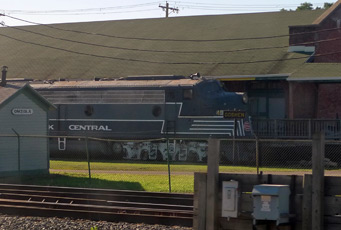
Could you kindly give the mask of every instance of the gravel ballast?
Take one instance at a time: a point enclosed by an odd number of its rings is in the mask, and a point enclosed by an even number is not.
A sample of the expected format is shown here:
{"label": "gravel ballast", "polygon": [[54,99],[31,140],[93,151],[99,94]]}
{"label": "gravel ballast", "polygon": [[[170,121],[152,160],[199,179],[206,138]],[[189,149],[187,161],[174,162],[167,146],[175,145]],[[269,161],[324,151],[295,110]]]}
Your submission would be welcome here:
{"label": "gravel ballast", "polygon": [[191,230],[193,229],[188,227],[174,226],[155,225],[141,224],[126,223],[120,222],[120,223],[101,221],[93,221],[81,219],[60,218],[54,217],[41,217],[19,216],[0,214],[0,230],[70,230],[91,230],[91,228],[98,230],[112,230],[116,229],[125,230]]}

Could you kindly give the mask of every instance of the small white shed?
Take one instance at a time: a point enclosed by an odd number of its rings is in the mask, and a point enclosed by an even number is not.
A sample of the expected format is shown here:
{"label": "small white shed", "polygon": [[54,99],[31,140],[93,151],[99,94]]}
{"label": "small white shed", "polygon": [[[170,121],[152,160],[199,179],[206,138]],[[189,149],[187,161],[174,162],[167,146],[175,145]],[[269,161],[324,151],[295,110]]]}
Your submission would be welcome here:
{"label": "small white shed", "polygon": [[49,169],[49,140],[46,136],[48,135],[48,119],[47,114],[48,110],[57,108],[49,102],[29,85],[6,84],[5,78],[0,84],[0,176],[4,176],[21,175],[29,173],[48,173]]}

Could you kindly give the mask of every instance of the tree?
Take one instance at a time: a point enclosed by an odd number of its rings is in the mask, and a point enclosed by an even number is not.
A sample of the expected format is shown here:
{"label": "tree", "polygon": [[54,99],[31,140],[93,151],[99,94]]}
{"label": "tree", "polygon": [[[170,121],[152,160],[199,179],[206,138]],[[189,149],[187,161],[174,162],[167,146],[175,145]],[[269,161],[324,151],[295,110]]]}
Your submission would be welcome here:
{"label": "tree", "polygon": [[303,2],[305,3],[301,3],[301,5],[296,8],[296,11],[309,10],[313,10],[314,8],[313,9],[313,4],[308,2]]}
{"label": "tree", "polygon": [[[331,7],[334,3],[331,3],[325,2],[323,7],[316,7],[315,9],[313,8],[313,4],[309,2],[303,2],[305,3],[301,3],[296,9],[296,11],[309,10],[313,10],[323,9],[325,10]],[[284,11],[289,11],[289,10],[288,10],[284,8],[283,8],[279,11],[283,12]],[[290,10],[290,12],[291,11],[293,10]]]}
{"label": "tree", "polygon": [[334,3],[329,3],[325,2],[323,8],[324,9],[326,9],[330,8],[333,4]]}

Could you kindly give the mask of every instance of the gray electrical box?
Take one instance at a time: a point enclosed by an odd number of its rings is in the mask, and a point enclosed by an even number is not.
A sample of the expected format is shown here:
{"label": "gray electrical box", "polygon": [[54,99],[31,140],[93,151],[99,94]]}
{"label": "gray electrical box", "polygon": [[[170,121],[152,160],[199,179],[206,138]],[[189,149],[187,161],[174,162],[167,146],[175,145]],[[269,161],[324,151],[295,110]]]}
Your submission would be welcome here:
{"label": "gray electrical box", "polygon": [[289,203],[290,189],[288,185],[260,184],[262,185],[255,185],[252,191],[253,203],[253,209],[254,225],[259,220],[269,220],[276,221],[276,225],[289,222]]}
{"label": "gray electrical box", "polygon": [[229,218],[231,217],[236,218],[238,215],[238,201],[239,197],[238,188],[239,186],[238,181],[223,181],[222,192],[222,217],[226,217]]}

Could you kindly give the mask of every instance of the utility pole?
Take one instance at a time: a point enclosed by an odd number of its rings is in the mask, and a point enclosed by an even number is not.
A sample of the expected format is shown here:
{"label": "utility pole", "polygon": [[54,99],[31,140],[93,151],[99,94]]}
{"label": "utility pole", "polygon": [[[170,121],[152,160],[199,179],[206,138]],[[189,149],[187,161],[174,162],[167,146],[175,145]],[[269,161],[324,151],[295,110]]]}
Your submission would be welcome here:
{"label": "utility pole", "polygon": [[170,7],[169,8],[169,4],[170,3],[166,2],[166,6],[159,5],[159,7],[163,9],[166,13],[166,18],[168,18],[169,14],[169,10],[172,10],[170,11],[174,12],[178,13],[179,11],[179,9],[178,8]]}

